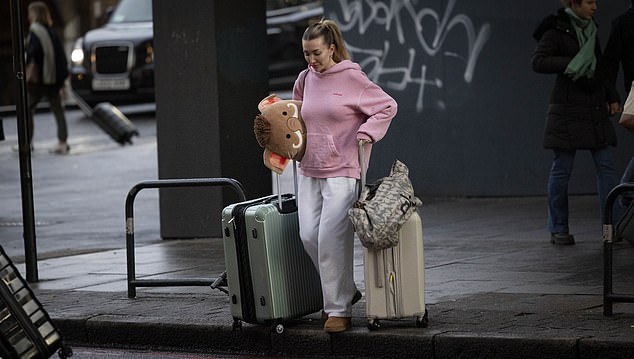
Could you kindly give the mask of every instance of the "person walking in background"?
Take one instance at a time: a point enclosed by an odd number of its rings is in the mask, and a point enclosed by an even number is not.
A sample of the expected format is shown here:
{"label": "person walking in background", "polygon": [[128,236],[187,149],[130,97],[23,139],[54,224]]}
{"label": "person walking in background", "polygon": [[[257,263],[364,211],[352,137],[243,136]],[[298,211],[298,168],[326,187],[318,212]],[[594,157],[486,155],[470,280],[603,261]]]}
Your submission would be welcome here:
{"label": "person walking in background", "polygon": [[300,234],[304,247],[320,274],[324,304],[324,331],[331,333],[346,331],[351,325],[351,305],[360,299],[361,294],[356,288],[353,277],[354,231],[346,212],[358,198],[357,181],[360,177],[359,152],[358,141],[365,142],[366,161],[369,162],[372,144],[383,138],[397,110],[397,102],[363,73],[359,65],[351,61],[339,28],[333,20],[323,20],[307,27],[302,38],[303,53],[309,67],[298,76],[294,84],[293,99],[303,101],[301,113],[305,123],[307,133],[305,153],[301,161],[298,188],[298,210]]}
{"label": "person walking in background", "polygon": [[[604,53],[604,57],[608,86],[612,88],[612,91],[616,92],[616,84],[619,67],[622,66],[624,78],[624,85],[626,97],[632,87],[634,79],[634,0],[632,0],[632,7],[613,20],[610,35]],[[634,182],[634,158],[633,156],[622,175],[621,182]],[[632,201],[630,197],[622,204],[626,205]]]}
{"label": "person walking in background", "polygon": [[70,148],[66,141],[68,136],[66,120],[61,98],[61,90],[68,75],[67,60],[60,40],[51,27],[53,22],[47,5],[39,0],[28,5],[28,18],[30,25],[26,48],[26,64],[35,63],[37,75],[35,79],[26,79],[31,83],[28,87],[28,99],[30,114],[27,128],[28,132],[29,143],[33,148],[33,138],[35,109],[38,103],[42,98],[46,97],[55,116],[57,127],[58,144],[49,151],[58,154],[67,154]]}
{"label": "person walking in background", "polygon": [[605,75],[600,62],[601,54],[596,24],[593,17],[597,7],[597,0],[564,0],[562,8],[542,21],[533,34],[538,43],[532,57],[532,67],[537,73],[556,74],[556,79],[550,98],[547,114],[543,147],[553,150],[554,156],[548,181],[548,229],[551,234],[551,243],[558,245],[571,245],[575,243],[574,237],[569,231],[568,187],[576,151],[581,149],[590,151],[595,165],[597,185],[602,215],[607,195],[612,188],[618,184],[615,155],[616,133],[608,117],[619,111],[618,97],[616,93],[607,89],[605,85]]}

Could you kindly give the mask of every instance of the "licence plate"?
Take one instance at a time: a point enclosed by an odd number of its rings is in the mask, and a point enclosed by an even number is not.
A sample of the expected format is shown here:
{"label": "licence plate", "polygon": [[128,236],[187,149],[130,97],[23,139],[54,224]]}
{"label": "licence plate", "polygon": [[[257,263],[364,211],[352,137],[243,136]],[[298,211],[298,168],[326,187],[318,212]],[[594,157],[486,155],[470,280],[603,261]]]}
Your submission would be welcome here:
{"label": "licence plate", "polygon": [[112,90],[126,90],[130,88],[130,82],[129,78],[96,78],[92,80],[92,86],[93,90],[97,91]]}

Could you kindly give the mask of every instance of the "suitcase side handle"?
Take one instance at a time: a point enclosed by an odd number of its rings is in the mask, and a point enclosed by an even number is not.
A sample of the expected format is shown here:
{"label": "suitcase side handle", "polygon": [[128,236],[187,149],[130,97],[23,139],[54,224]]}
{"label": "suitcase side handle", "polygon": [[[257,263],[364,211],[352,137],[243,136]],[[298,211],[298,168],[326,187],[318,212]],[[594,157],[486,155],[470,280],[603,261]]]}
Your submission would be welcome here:
{"label": "suitcase side handle", "polygon": [[282,194],[278,192],[278,196],[273,196],[267,199],[264,203],[277,205],[278,211],[283,214],[297,212],[297,207],[296,200],[293,194],[288,193]]}

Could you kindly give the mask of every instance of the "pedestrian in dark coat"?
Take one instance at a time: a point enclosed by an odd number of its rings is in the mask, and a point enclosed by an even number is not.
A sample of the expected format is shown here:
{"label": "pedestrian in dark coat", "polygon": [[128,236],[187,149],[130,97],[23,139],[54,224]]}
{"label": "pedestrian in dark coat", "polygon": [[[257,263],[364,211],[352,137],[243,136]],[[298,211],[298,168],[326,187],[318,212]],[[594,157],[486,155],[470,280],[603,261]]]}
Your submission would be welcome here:
{"label": "pedestrian in dark coat", "polygon": [[597,8],[597,0],[563,0],[564,7],[544,19],[534,32],[534,36],[538,43],[532,57],[532,65],[535,72],[549,74],[556,74],[556,80],[550,98],[547,114],[543,146],[554,151],[554,157],[548,183],[548,228],[551,233],[551,242],[555,244],[574,244],[574,237],[569,233],[568,216],[568,185],[573,166],[576,149],[590,150],[594,161],[597,173],[597,185],[602,210],[608,193],[618,182],[614,151],[617,142],[615,131],[608,117],[618,110],[618,96],[607,89],[601,61],[601,54],[596,23],[593,16]]}
{"label": "pedestrian in dark coat", "polygon": [[29,86],[29,94],[28,98],[31,115],[27,126],[29,142],[33,148],[34,115],[37,104],[42,98],[46,97],[53,112],[56,120],[58,142],[56,146],[50,149],[50,152],[58,154],[67,154],[70,148],[67,142],[67,125],[60,93],[68,74],[67,61],[61,41],[52,29],[52,19],[47,5],[40,1],[29,3],[28,12],[28,17],[30,25],[28,39],[26,47],[26,57],[27,63],[33,63],[37,66],[39,75],[36,83]]}

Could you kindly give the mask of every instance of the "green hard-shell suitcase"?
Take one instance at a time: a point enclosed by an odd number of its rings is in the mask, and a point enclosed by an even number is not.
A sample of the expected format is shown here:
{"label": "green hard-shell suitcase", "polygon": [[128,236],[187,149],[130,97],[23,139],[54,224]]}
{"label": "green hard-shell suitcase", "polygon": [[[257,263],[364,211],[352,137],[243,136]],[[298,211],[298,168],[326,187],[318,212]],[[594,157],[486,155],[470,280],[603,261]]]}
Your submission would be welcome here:
{"label": "green hard-shell suitcase", "polygon": [[296,203],[294,195],[286,194],[282,196],[274,195],[231,205],[225,208],[222,213],[222,222],[225,257],[225,262],[232,315],[234,319],[234,328],[239,328],[242,322],[270,325],[280,334],[284,329],[283,323],[288,320],[301,317],[323,309],[323,302],[319,274],[303,247],[300,237]]}

